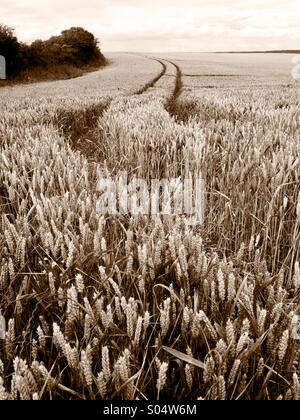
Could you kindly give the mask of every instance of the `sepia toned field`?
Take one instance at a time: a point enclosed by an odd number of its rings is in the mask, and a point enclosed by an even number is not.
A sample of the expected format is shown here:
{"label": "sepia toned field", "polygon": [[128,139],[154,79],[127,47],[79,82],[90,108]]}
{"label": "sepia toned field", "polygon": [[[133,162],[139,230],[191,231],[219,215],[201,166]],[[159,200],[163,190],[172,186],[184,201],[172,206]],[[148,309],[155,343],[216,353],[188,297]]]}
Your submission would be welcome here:
{"label": "sepia toned field", "polygon": [[[156,54],[150,57],[130,54],[113,54],[111,66],[78,79],[0,89],[0,245],[0,311],[6,322],[6,335],[0,342],[0,399],[28,399],[225,400],[300,400],[299,368],[300,220],[300,99],[296,82],[291,77],[291,56],[284,54]],[[116,178],[121,170],[148,181],[155,179],[204,179],[206,208],[204,224],[189,225],[187,215],[102,215],[96,212],[97,181],[103,177]]]}

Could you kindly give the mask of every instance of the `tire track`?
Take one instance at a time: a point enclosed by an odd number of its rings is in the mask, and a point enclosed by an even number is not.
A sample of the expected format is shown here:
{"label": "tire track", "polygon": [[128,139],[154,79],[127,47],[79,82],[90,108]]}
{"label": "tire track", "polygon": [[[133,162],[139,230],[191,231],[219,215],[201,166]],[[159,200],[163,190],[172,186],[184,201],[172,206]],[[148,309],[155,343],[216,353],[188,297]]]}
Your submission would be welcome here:
{"label": "tire track", "polygon": [[177,111],[177,101],[182,92],[183,85],[182,80],[182,72],[179,66],[175,63],[171,61],[167,60],[164,60],[175,67],[176,71],[176,80],[174,89],[166,104],[166,109],[172,117],[176,118],[177,119],[178,118]]}
{"label": "tire track", "polygon": [[156,59],[152,58],[152,60],[157,62],[161,64],[162,68],[161,72],[152,80],[145,85],[139,90],[134,94],[136,95],[140,95],[147,92],[150,88],[154,87],[157,82],[166,74],[167,67],[164,62],[158,59]]}
{"label": "tire track", "polygon": [[[68,111],[62,109],[58,110],[54,124],[58,129],[69,141],[72,148],[80,152],[87,157],[89,161],[97,161],[97,154],[98,142],[93,140],[99,136],[99,121],[110,106],[113,98],[105,104],[94,105],[85,109],[78,111]],[[166,74],[167,68],[166,64],[162,60],[155,58],[148,58],[151,60],[158,62],[162,68],[159,74],[147,83],[135,93],[126,95],[128,97],[136,95],[141,95],[147,92],[151,88]]]}
{"label": "tire track", "polygon": [[[60,111],[54,124],[69,141],[72,148],[80,152],[87,157],[89,161],[97,162],[97,152],[99,140],[101,136],[99,129],[99,122],[105,113],[109,108],[113,99],[104,104],[95,105],[75,113],[71,111],[59,110]],[[159,63],[162,67],[160,73],[147,83],[135,93],[126,95],[127,97],[145,94],[150,89],[154,87],[167,72],[167,65],[164,63],[168,63],[175,67],[176,71],[176,79],[174,88],[166,103],[165,108],[171,116],[177,118],[176,111],[176,106],[177,100],[181,93],[182,89],[182,72],[178,65],[168,60],[156,58],[148,58]]]}
{"label": "tire track", "polygon": [[173,92],[169,100],[170,101],[176,101],[179,97],[182,91],[183,84],[182,81],[182,72],[180,68],[176,63],[166,60],[165,60],[175,67],[176,71],[176,78],[175,87]]}
{"label": "tire track", "polygon": [[[56,121],[53,121],[55,125],[62,130],[64,135],[70,137],[74,146],[76,145],[83,135],[89,137],[93,131],[97,128],[99,119],[103,116],[104,112],[108,109],[113,99],[104,104],[94,105],[80,111],[74,111],[76,112],[61,110],[63,109],[58,110]],[[155,58],[149,58],[149,59],[157,62],[162,66],[161,72],[132,95],[141,95],[145,93],[150,89],[154,87],[157,82],[166,74],[167,68],[166,64],[162,60]],[[131,96],[130,94],[126,96]]]}

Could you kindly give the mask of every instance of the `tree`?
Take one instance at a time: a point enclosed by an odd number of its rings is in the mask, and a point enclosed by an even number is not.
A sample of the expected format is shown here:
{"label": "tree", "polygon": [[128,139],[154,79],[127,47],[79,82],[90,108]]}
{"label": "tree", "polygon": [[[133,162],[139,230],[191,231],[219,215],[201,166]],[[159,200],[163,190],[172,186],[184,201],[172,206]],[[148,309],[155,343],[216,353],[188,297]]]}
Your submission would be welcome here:
{"label": "tree", "polygon": [[98,41],[93,34],[80,27],[74,27],[64,31],[58,36],[53,36],[49,39],[45,41],[37,40],[30,45],[19,43],[12,28],[0,24],[0,55],[4,56],[6,63],[6,73],[9,78],[16,76],[26,70],[36,68],[42,68],[47,69],[58,65],[65,64],[80,67],[90,64],[104,65],[106,61],[98,46]]}
{"label": "tree", "polygon": [[32,43],[30,47],[30,53],[32,66],[46,67],[64,64],[74,65],[80,67],[95,62],[98,64],[105,64],[105,59],[98,46],[98,42],[95,36],[82,28],[75,27],[70,29],[62,31],[61,36],[53,36],[49,39],[45,41],[38,40]]}
{"label": "tree", "polygon": [[79,27],[73,27],[68,30],[62,31],[61,37],[61,41],[64,47],[65,51],[72,51],[70,59],[74,61],[74,64],[87,64],[93,61],[104,59],[98,46],[98,41],[93,34]]}

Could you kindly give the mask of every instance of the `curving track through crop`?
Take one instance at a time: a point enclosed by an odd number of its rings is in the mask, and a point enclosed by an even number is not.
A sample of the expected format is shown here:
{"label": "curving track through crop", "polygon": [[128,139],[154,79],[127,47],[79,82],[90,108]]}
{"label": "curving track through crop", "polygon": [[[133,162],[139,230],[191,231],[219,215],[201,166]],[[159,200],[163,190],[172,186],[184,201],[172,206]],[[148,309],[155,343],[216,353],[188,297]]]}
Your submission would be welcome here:
{"label": "curving track through crop", "polygon": [[140,95],[147,92],[150,88],[153,88],[158,81],[166,74],[167,67],[164,62],[158,59],[153,58],[151,59],[159,63],[162,67],[162,69],[160,73],[152,80],[146,84],[139,90],[134,94],[139,95]]}
{"label": "curving track through crop", "polygon": [[[56,122],[56,125],[69,140],[72,148],[84,154],[90,162],[97,162],[97,149],[99,141],[99,121],[107,109],[109,108],[111,101],[108,102],[105,106],[101,105],[92,107],[89,109],[80,111],[86,115],[87,124],[78,125],[76,116],[70,115],[61,110],[61,114]],[[131,95],[142,95],[152,88],[159,82],[161,78],[165,76],[167,71],[167,65],[164,63],[168,63],[175,67],[176,73],[175,86],[165,105],[166,109],[172,117],[176,117],[176,106],[177,100],[181,93],[182,89],[182,74],[181,70],[177,64],[169,60],[149,57],[148,58],[157,62],[161,65],[161,70],[156,76],[137,91]]]}
{"label": "curving track through crop", "polygon": [[166,109],[172,117],[177,117],[176,112],[176,104],[178,99],[182,92],[183,85],[182,80],[182,72],[179,66],[175,63],[171,61],[167,60],[164,61],[166,61],[170,64],[174,66],[176,70],[176,77],[175,86],[171,96],[169,98],[166,105]]}

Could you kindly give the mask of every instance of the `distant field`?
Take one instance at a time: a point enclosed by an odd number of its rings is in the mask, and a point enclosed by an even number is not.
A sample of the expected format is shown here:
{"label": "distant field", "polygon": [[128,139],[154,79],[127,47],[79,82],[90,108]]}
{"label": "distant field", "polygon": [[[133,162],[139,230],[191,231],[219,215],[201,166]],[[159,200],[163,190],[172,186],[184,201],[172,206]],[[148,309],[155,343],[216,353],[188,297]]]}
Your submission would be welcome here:
{"label": "distant field", "polygon": [[212,89],[215,88],[236,88],[243,89],[269,86],[280,87],[291,86],[295,84],[292,78],[291,70],[293,66],[292,61],[293,55],[287,54],[193,54],[174,54],[168,55],[168,58],[180,65],[183,75],[184,91],[196,95],[201,93],[202,88]]}
{"label": "distant field", "polygon": [[[111,54],[111,66],[77,79],[0,89],[0,311],[7,324],[5,339],[0,341],[0,399],[52,399],[275,400],[300,400],[299,296],[300,292],[300,98],[297,83],[291,79],[292,56],[284,54],[190,54]],[[120,172],[126,172],[131,182],[137,177],[149,183],[153,180],[173,180],[176,185],[184,180],[204,180],[206,209],[203,223],[191,223],[187,213],[173,214],[128,211],[99,213],[96,206],[99,196],[97,181],[116,180]],[[118,198],[127,190],[121,186]]]}
{"label": "distant field", "polygon": [[288,54],[232,54],[194,53],[174,53],[163,56],[175,62],[180,63],[182,71],[184,75],[192,75],[196,76],[207,75],[223,75],[228,76],[232,75],[241,76],[250,76],[258,78],[279,77],[291,81],[292,58],[295,56]]}

